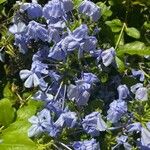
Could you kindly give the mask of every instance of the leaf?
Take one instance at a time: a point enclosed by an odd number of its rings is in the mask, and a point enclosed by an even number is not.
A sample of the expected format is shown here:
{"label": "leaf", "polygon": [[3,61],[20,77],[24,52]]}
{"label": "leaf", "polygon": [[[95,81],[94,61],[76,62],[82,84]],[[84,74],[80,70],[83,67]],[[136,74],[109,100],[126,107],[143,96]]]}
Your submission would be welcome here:
{"label": "leaf", "polygon": [[121,31],[123,25],[121,21],[119,19],[115,19],[111,21],[106,21],[105,23],[111,28],[112,32],[117,32]]}
{"label": "leaf", "polygon": [[35,115],[35,111],[36,113],[38,109],[41,108],[42,104],[42,102],[40,101],[29,100],[28,105],[23,107],[22,108],[18,110],[17,115],[17,121],[21,121],[28,120],[28,118],[32,116],[34,113]]}
{"label": "leaf", "polygon": [[15,114],[15,110],[12,106],[10,101],[8,100],[10,99],[5,98],[1,100],[0,101],[0,124],[3,126],[7,126],[13,122],[14,120]]}
{"label": "leaf", "polygon": [[116,62],[119,72],[123,73],[125,69],[125,67],[124,62],[119,58],[117,57],[115,58]]}
{"label": "leaf", "polygon": [[7,1],[5,0],[0,0],[0,4],[4,3],[5,2]]}
{"label": "leaf", "polygon": [[2,143],[1,141],[0,148],[0,149],[5,150],[35,150],[37,149],[37,145],[28,137],[27,132],[28,128],[32,125],[28,122],[28,118],[29,118],[37,112],[37,110],[41,105],[42,104],[35,101],[31,100],[30,100],[27,105],[19,109],[17,113],[17,118],[16,122],[12,123],[7,129],[3,130],[1,137]]}
{"label": "leaf", "polygon": [[8,98],[13,98],[14,96],[14,94],[11,89],[11,84],[8,82],[4,88],[3,93],[3,95],[4,97],[10,99]]}
{"label": "leaf", "polygon": [[100,8],[102,17],[105,19],[107,19],[108,16],[109,18],[112,14],[112,10],[111,12],[110,7],[108,7],[104,4],[106,3],[100,2],[97,3],[97,4]]}
{"label": "leaf", "polygon": [[117,56],[121,56],[125,54],[126,52],[126,54],[135,55],[145,56],[146,55],[150,55],[150,46],[148,47],[145,46],[145,44],[139,41],[134,41],[136,42],[129,43],[122,46],[119,46],[118,50],[117,48]]}
{"label": "leaf", "polygon": [[73,0],[74,6],[74,8],[80,7],[79,6],[82,2],[82,0]]}
{"label": "leaf", "polygon": [[134,38],[139,39],[140,37],[140,33],[136,28],[132,27],[130,28],[126,28],[125,31],[127,34],[128,35]]}
{"label": "leaf", "polygon": [[150,29],[150,22],[144,22],[144,25],[143,25],[145,29]]}

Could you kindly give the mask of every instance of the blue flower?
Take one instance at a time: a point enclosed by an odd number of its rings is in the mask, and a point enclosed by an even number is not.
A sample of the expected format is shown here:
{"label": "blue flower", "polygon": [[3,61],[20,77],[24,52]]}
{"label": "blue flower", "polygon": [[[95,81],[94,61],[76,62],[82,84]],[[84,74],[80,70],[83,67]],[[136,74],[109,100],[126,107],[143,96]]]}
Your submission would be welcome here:
{"label": "blue flower", "polygon": [[13,34],[19,34],[26,31],[26,25],[22,22],[18,22],[18,24],[12,24],[14,25],[10,26],[9,31],[10,32]]}
{"label": "blue flower", "polygon": [[82,105],[86,105],[89,99],[90,95],[89,91],[91,87],[91,85],[87,83],[83,82],[78,82],[77,85],[72,85],[74,84],[69,85],[68,88],[67,95],[70,100],[75,100],[77,104],[77,105],[82,106]]}
{"label": "blue flower", "polygon": [[48,58],[49,48],[50,47],[44,46],[40,48],[39,49],[34,55],[33,54],[32,61],[43,61]]}
{"label": "blue flower", "polygon": [[110,105],[110,107],[108,111],[107,112],[108,116],[107,114],[107,119],[113,123],[117,123],[121,118],[127,111],[127,103],[125,101],[119,100],[114,100]]}
{"label": "blue flower", "polygon": [[28,46],[27,46],[29,42],[28,37],[23,33],[19,34],[15,34],[15,43],[13,43],[19,47],[19,51],[24,54],[28,51]]}
{"label": "blue flower", "polygon": [[21,13],[26,12],[27,12],[28,18],[30,19],[34,19],[40,17],[42,17],[42,9],[41,5],[40,5],[36,2],[35,1],[31,3],[23,3],[20,8],[20,12],[23,12]]}
{"label": "blue flower", "polygon": [[107,127],[101,116],[102,115],[98,112],[92,112],[92,113],[86,116],[85,117],[82,122],[83,129],[89,134],[94,137],[95,136],[99,136],[100,132],[101,131],[105,131]]}
{"label": "blue flower", "polygon": [[127,131],[128,132],[132,132],[137,131],[135,132],[140,132],[142,127],[141,123],[137,122],[135,123],[133,123],[129,125],[126,127]]}
{"label": "blue flower", "polygon": [[36,92],[32,98],[36,100],[41,100],[47,102],[49,102],[53,100],[54,96],[52,94],[48,94],[44,92],[39,90],[39,91]]}
{"label": "blue flower", "polygon": [[73,38],[74,39],[77,41],[81,41],[82,40],[88,36],[88,29],[87,25],[83,24],[82,24],[77,28],[70,34]]}
{"label": "blue flower", "polygon": [[42,111],[37,114],[37,116],[33,116],[27,120],[33,125],[29,128],[28,132],[28,136],[30,137],[37,136],[42,133],[43,133],[45,129],[49,127],[51,124],[51,120],[50,111],[46,109],[43,109]]}
{"label": "blue flower", "polygon": [[48,27],[48,40],[49,42],[52,41],[56,43],[58,43],[61,39],[59,32],[56,28],[50,25]]}
{"label": "blue flower", "polygon": [[66,49],[65,51],[62,47],[62,39],[60,42],[55,45],[50,49],[48,57],[51,58],[52,58],[58,61],[61,61],[66,59],[67,54]]}
{"label": "blue flower", "polygon": [[128,136],[120,135],[122,136],[117,137],[116,140],[118,144],[113,147],[112,150],[115,150],[121,148],[120,146],[121,146],[122,144],[125,149],[126,150],[131,150],[132,148],[132,146],[127,142]]}
{"label": "blue flower", "polygon": [[41,62],[42,61],[35,60],[37,61],[33,61],[32,64],[31,70],[37,73],[44,74],[45,74],[45,75],[49,73],[48,66],[48,65]]}
{"label": "blue flower", "polygon": [[20,78],[23,80],[27,79],[26,80],[24,84],[25,87],[27,88],[36,87],[40,84],[40,80],[39,76],[35,73],[29,70],[25,69],[26,70],[21,70],[20,73]]}
{"label": "blue flower", "polygon": [[125,84],[123,85],[119,85],[117,89],[118,90],[119,98],[117,99],[123,100],[127,98],[129,94],[129,92],[128,88]]}
{"label": "blue flower", "polygon": [[65,112],[61,114],[55,123],[56,124],[58,124],[56,125],[62,127],[66,126],[70,128],[72,128],[76,125],[77,121],[77,114],[74,112],[73,112],[67,111],[69,112]]}
{"label": "blue flower", "polygon": [[45,25],[38,23],[34,21],[30,21],[27,27],[27,31],[26,34],[28,37],[28,39],[40,40],[39,39],[45,42],[46,41],[48,41],[48,32],[46,28],[45,30]]}
{"label": "blue flower", "polygon": [[142,88],[138,88],[135,94],[135,98],[136,100],[140,100],[144,101],[148,100],[148,91],[146,87],[140,87]]}
{"label": "blue flower", "polygon": [[138,83],[130,87],[131,91],[131,92],[135,94],[138,89],[144,86],[143,85],[142,83]]}
{"label": "blue flower", "polygon": [[115,55],[115,51],[113,47],[111,48],[106,50],[101,53],[102,63],[103,61],[104,66],[108,67],[114,60]]}
{"label": "blue flower", "polygon": [[48,19],[52,20],[53,18],[57,19],[64,16],[65,18],[66,13],[72,10],[73,8],[73,4],[71,0],[60,0],[62,1],[58,0],[51,0],[53,1],[49,1],[43,8],[43,16],[47,19]]}
{"label": "blue flower", "polygon": [[88,0],[84,0],[80,5],[78,9],[79,9],[79,12],[84,14],[92,18],[93,21],[97,21],[100,17],[100,9],[97,5],[92,2]]}
{"label": "blue flower", "polygon": [[140,141],[141,145],[140,146],[142,147],[139,147],[143,150],[149,150],[150,148],[150,130],[146,129],[147,128],[142,127],[141,132],[141,137]]}
{"label": "blue flower", "polygon": [[144,101],[148,100],[148,90],[145,86],[144,88],[143,85],[144,84],[138,83],[132,86],[131,87],[131,91],[135,94],[135,98],[136,100],[140,100]]}
{"label": "blue flower", "polygon": [[74,142],[73,146],[74,150],[100,150],[99,142],[98,144],[95,139],[92,138],[91,140],[79,141]]}
{"label": "blue flower", "polygon": [[92,73],[83,73],[82,76],[82,80],[86,82],[86,83],[93,84],[99,81],[98,77]]}
{"label": "blue flower", "polygon": [[132,69],[132,74],[134,77],[138,77],[141,82],[144,81],[145,78],[144,73],[143,71],[139,70]]}

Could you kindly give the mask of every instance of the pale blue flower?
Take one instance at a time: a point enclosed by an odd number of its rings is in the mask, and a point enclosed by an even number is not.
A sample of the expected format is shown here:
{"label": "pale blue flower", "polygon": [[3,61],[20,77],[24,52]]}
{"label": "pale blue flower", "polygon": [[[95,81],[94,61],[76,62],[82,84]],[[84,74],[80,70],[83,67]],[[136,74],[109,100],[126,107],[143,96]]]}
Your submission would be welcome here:
{"label": "pale blue flower", "polygon": [[132,86],[131,87],[132,94],[133,92],[135,94],[135,98],[136,100],[140,100],[144,101],[148,100],[148,90],[145,86],[144,88],[142,83],[138,83]]}
{"label": "pale blue flower", "polygon": [[136,100],[140,100],[144,101],[148,100],[148,91],[146,87],[140,87],[142,88],[138,88],[135,94],[135,98]]}
{"label": "pale blue flower", "polygon": [[132,75],[135,77],[139,78],[140,81],[144,81],[145,78],[144,73],[142,70],[138,70],[132,69]]}
{"label": "pale blue flower", "polygon": [[84,14],[92,18],[93,21],[97,21],[100,17],[100,8],[95,4],[91,1],[87,0],[85,0],[80,4],[79,8],[79,12]]}
{"label": "pale blue flower", "polygon": [[28,46],[27,46],[29,42],[28,37],[23,33],[19,34],[15,34],[15,41],[14,45],[18,46],[19,47],[19,51],[24,54],[28,51]]}
{"label": "pale blue flower", "polygon": [[117,89],[119,97],[118,99],[123,100],[127,98],[129,94],[129,92],[128,88],[125,84],[123,85],[119,85]]}
{"label": "pale blue flower", "polygon": [[111,48],[106,50],[101,53],[102,63],[105,64],[103,65],[107,67],[114,61],[115,55],[115,51],[113,47]]}
{"label": "pale blue flower", "polygon": [[91,140],[77,141],[73,143],[73,146],[74,150],[100,150],[99,142],[98,144],[95,139],[92,138]]}
{"label": "pale blue flower", "polygon": [[124,149],[127,150],[132,150],[132,146],[127,142],[128,138],[128,136],[123,135],[119,136],[116,138],[117,144],[118,145],[116,145],[111,149],[114,150],[121,148],[120,146],[123,145]]}
{"label": "pale blue flower", "polygon": [[13,34],[19,34],[26,31],[26,25],[22,22],[18,22],[18,24],[13,24],[13,25],[9,27],[9,32],[11,32]]}
{"label": "pale blue flower", "polygon": [[82,80],[86,82],[86,83],[93,84],[99,81],[98,77],[94,74],[92,73],[83,73],[82,76]]}
{"label": "pale blue flower", "polygon": [[107,119],[113,123],[117,123],[121,118],[127,111],[127,103],[125,101],[119,100],[114,100],[110,105],[110,107],[108,111],[107,112],[108,116],[107,114]]}
{"label": "pale blue flower", "polygon": [[[140,138],[141,145],[141,149],[143,150],[149,150],[150,148],[150,131],[147,129],[143,127],[142,126],[141,133],[141,140]],[[144,148],[145,148],[146,149],[144,149]]]}
{"label": "pale blue flower", "polygon": [[138,83],[130,87],[131,91],[131,92],[135,94],[138,89],[144,86],[143,85],[142,83]]}
{"label": "pale blue flower", "polygon": [[51,120],[50,111],[46,109],[43,109],[41,112],[37,113],[37,116],[33,116],[27,120],[33,125],[29,128],[28,132],[28,136],[31,137],[36,136],[42,133],[47,128],[51,125]]}
{"label": "pale blue flower", "polygon": [[128,132],[140,132],[142,127],[141,123],[137,122],[135,123],[130,124],[126,127],[127,131]]}
{"label": "pale blue flower", "polygon": [[28,39],[40,40],[39,39],[45,42],[46,41],[48,41],[48,31],[45,27],[45,25],[38,23],[34,21],[30,21],[27,27],[27,31],[26,34],[28,37]]}
{"label": "pale blue flower", "polygon": [[42,16],[42,9],[41,5],[37,3],[35,1],[31,3],[23,3],[20,8],[20,12],[25,13],[23,12],[27,12],[28,18],[30,19],[34,19]]}
{"label": "pale blue flower", "polygon": [[35,73],[29,70],[25,69],[26,70],[21,70],[20,73],[20,78],[23,80],[25,80],[24,86],[27,88],[36,87],[40,84],[40,80],[39,76]]}
{"label": "pale blue flower", "polygon": [[69,112],[65,112],[61,114],[55,123],[56,124],[58,124],[56,125],[62,127],[66,126],[70,128],[72,128],[76,125],[77,121],[77,114],[74,112],[73,112],[67,111]]}
{"label": "pale blue flower", "polygon": [[58,61],[62,61],[66,59],[67,54],[66,49],[65,51],[62,47],[62,39],[60,42],[55,45],[50,49],[48,57],[51,58],[52,58]]}
{"label": "pale blue flower", "polygon": [[89,99],[90,95],[89,91],[91,87],[91,85],[87,83],[83,82],[79,82],[81,83],[78,83],[75,85],[72,84],[68,86],[67,95],[69,99],[74,101],[75,100],[77,104],[77,105],[81,106],[79,105],[83,106],[81,105],[86,105]]}
{"label": "pale blue flower", "polygon": [[62,1],[58,0],[51,0],[53,1],[49,1],[43,8],[43,16],[47,19],[48,19],[52,20],[53,18],[57,19],[61,17],[64,17],[65,16],[67,12],[71,11],[73,8],[73,4],[71,0],[60,0]]}
{"label": "pale blue flower", "polygon": [[98,112],[92,112],[92,113],[86,116],[85,117],[82,122],[83,129],[89,134],[94,137],[95,136],[99,136],[100,132],[101,131],[105,131],[107,127],[106,124],[102,118],[100,113]]}

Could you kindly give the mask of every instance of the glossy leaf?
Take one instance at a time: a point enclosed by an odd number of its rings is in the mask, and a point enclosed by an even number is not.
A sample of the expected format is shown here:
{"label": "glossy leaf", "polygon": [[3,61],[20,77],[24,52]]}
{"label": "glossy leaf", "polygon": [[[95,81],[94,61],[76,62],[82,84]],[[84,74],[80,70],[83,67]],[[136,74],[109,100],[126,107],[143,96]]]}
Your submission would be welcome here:
{"label": "glossy leaf", "polygon": [[130,43],[123,45],[125,46],[120,46],[117,51],[117,55],[120,56],[125,55],[123,54],[127,53],[125,54],[136,55],[134,54],[142,56],[149,55],[150,55],[150,47],[146,47],[144,43],[137,41]]}
{"label": "glossy leaf", "polygon": [[122,22],[118,19],[113,19],[115,20],[109,21],[104,22],[111,28],[112,32],[117,32],[121,31],[122,26]]}
{"label": "glossy leaf", "polygon": [[131,37],[138,39],[140,38],[140,33],[136,28],[132,27],[130,28],[126,28],[126,30],[125,30],[128,36],[129,35]]}
{"label": "glossy leaf", "polygon": [[30,123],[28,122],[28,118],[29,118],[36,113],[37,110],[41,105],[42,104],[35,101],[31,100],[33,101],[29,101],[27,105],[19,109],[17,113],[17,118],[16,122],[15,122],[8,127],[7,129],[3,130],[2,134],[0,138],[2,141],[0,145],[0,149],[7,150],[35,150],[37,149],[37,145],[28,137],[27,132],[28,128],[30,127]]}
{"label": "glossy leaf", "polygon": [[7,126],[13,122],[14,120],[15,114],[15,110],[12,106],[11,101],[10,103],[9,99],[3,98],[5,99],[0,100],[0,124],[3,126]]}

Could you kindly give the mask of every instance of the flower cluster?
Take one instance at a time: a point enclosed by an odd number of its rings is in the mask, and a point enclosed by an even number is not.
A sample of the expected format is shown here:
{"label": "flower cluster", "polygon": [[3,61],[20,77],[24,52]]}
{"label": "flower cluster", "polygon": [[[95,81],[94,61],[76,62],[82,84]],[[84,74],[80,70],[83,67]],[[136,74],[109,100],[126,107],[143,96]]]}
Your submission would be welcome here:
{"label": "flower cluster", "polygon": [[[78,150],[99,150],[100,146],[99,141],[94,137],[99,137],[101,134],[120,128],[124,129],[123,135],[116,137],[117,144],[114,148],[122,146],[126,149],[131,149],[131,146],[128,142],[128,138],[127,133],[135,131],[140,131],[141,137],[136,141],[139,143],[139,147],[150,147],[150,140],[146,139],[150,134],[150,128],[148,123],[146,128],[131,121],[127,121],[132,114],[132,112],[128,112],[128,103],[133,100],[142,101],[148,100],[148,92],[143,82],[144,80],[144,73],[140,70],[132,69],[129,76],[139,82],[130,87],[122,82],[122,76],[117,70],[115,49],[111,47],[107,49],[101,49],[96,36],[89,26],[85,24],[84,19],[88,18],[91,23],[99,20],[101,15],[100,8],[90,0],[84,0],[79,6],[75,13],[73,1],[69,0],[52,0],[42,6],[34,0],[32,3],[20,3],[20,9],[15,16],[13,21],[14,25],[10,27],[9,31],[14,34],[15,46],[17,46],[20,52],[26,55],[28,55],[29,50],[34,52],[32,60],[31,68],[25,69],[20,71],[20,77],[24,82],[24,86],[27,88],[34,88],[36,91],[33,96],[34,99],[44,102],[44,108],[34,116],[28,119],[32,125],[29,129],[28,134],[29,137],[36,137],[45,133],[54,138],[59,137],[64,130],[74,130],[74,132],[80,132],[79,136],[86,135],[91,137],[83,141],[76,140],[69,143],[65,146]],[[99,109],[102,106],[97,106],[98,109],[92,110],[90,108],[87,114],[86,109],[93,103],[97,105],[97,98],[104,104],[104,108]],[[81,20],[75,26],[74,18]],[[105,74],[106,81],[102,78]],[[69,132],[67,136],[72,136]]]}

